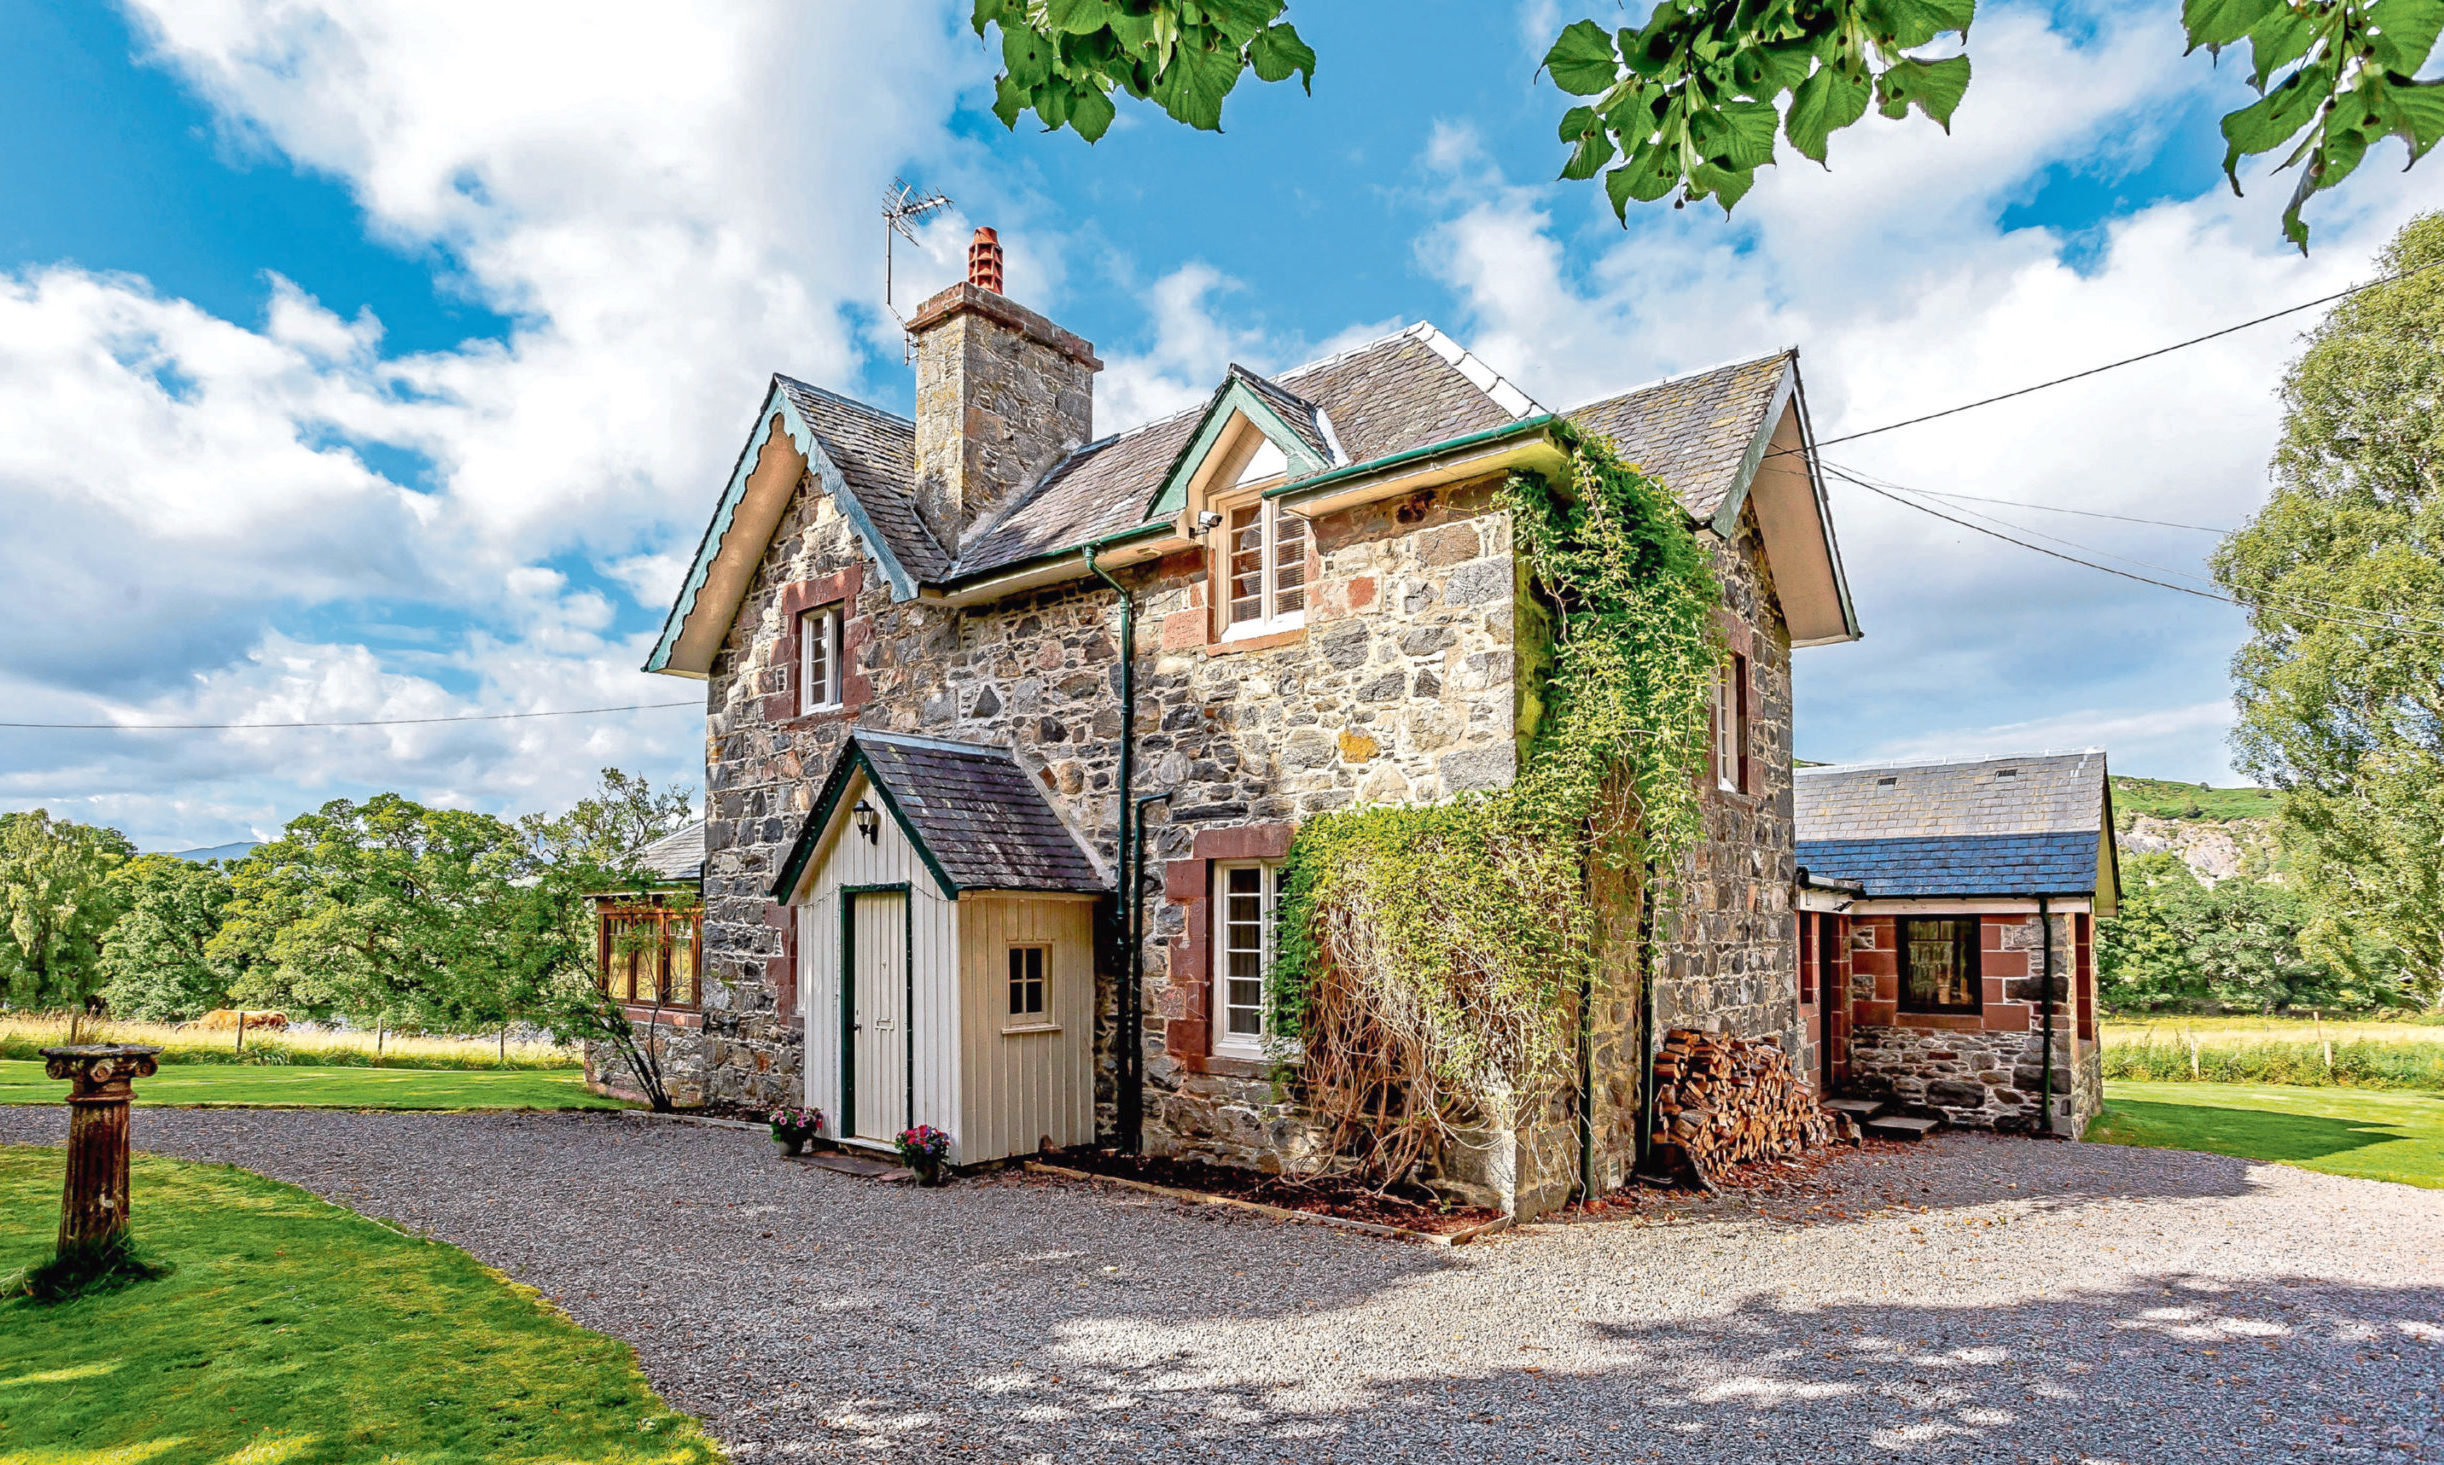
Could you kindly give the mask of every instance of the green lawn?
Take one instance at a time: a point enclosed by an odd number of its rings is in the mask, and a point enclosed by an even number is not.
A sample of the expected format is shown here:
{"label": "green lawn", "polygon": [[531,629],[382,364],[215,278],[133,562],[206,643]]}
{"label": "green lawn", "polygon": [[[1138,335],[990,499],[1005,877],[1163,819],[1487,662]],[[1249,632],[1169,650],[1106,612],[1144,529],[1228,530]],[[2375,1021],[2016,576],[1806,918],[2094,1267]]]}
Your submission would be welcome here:
{"label": "green lawn", "polygon": [[[178,1064],[163,1066],[154,1077],[136,1082],[138,1105],[208,1105],[407,1109],[607,1109],[627,1106],[586,1090],[581,1072],[574,1070],[505,1070],[483,1071]],[[0,1104],[62,1103],[67,1084],[47,1078],[39,1061],[0,1061]]]}
{"label": "green lawn", "polygon": [[[612,1465],[695,1465],[723,1458],[688,1417],[670,1411],[651,1391],[626,1345],[579,1328],[529,1289],[511,1284],[454,1247],[404,1236],[369,1219],[243,1170],[138,1157],[131,1198],[140,1245],[177,1269],[165,1278],[55,1307],[0,1302],[0,1465],[206,1465],[210,1462],[467,1462],[607,1462]],[[13,1271],[46,1255],[57,1221],[62,1152],[54,1148],[0,1146],[0,1270]]]}
{"label": "green lawn", "polygon": [[2086,1132],[2088,1141],[2195,1150],[2291,1164],[2328,1173],[2444,1188],[2444,1093],[2202,1083],[2107,1082],[2105,1112]]}

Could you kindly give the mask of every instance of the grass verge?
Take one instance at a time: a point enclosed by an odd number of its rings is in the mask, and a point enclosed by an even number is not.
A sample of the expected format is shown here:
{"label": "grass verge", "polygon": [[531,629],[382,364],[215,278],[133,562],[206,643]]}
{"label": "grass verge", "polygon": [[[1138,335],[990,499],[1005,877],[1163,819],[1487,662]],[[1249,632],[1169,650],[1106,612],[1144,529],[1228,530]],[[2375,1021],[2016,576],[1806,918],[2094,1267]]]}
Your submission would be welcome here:
{"label": "grass verge", "polygon": [[[239,1106],[422,1110],[445,1109],[618,1109],[629,1105],[588,1091],[581,1072],[512,1070],[477,1071],[364,1068],[171,1065],[135,1085],[138,1106]],[[63,1103],[67,1084],[46,1077],[41,1062],[0,1061],[0,1104]],[[0,1465],[14,1465],[1,1454]]]}
{"label": "grass verge", "polygon": [[[578,1327],[531,1290],[508,1282],[456,1248],[416,1238],[244,1170],[139,1156],[131,1180],[136,1233],[143,1248],[175,1266],[169,1276],[50,1307],[23,1301],[0,1304],[0,1461],[68,1465],[418,1461],[420,1465],[583,1461],[617,1465],[711,1465],[723,1457],[692,1420],[668,1409],[651,1391],[626,1345]],[[62,1154],[58,1149],[0,1146],[0,1270],[41,1261],[57,1223]]]}
{"label": "grass verge", "polygon": [[2091,1142],[2193,1150],[2295,1165],[2327,1173],[2444,1189],[2444,1094],[2258,1085],[2108,1081],[2104,1111],[2084,1135]]}
{"label": "grass verge", "polygon": [[2138,1040],[2107,1041],[2101,1051],[2102,1072],[2107,1079],[2176,1083],[2244,1084],[2430,1091],[2444,1090],[2444,1043],[2360,1039],[2331,1043],[2197,1038],[2194,1047],[2188,1036],[2175,1029]]}

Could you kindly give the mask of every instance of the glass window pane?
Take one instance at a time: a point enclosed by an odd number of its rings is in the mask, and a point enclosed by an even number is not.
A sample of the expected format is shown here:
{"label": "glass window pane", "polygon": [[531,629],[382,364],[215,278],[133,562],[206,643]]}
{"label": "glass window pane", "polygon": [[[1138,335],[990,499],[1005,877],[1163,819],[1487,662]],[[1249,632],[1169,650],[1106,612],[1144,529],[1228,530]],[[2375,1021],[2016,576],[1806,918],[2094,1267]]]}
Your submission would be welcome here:
{"label": "glass window pane", "polygon": [[1286,615],[1303,610],[1307,535],[1305,520],[1293,514],[1276,513],[1275,590],[1275,615]]}

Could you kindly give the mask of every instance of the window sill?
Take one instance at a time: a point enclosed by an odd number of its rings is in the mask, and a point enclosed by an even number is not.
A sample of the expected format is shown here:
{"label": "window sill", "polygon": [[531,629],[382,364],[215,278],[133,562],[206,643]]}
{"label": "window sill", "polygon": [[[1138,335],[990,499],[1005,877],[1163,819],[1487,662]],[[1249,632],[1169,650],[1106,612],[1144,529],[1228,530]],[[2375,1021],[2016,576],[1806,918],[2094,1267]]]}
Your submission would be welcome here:
{"label": "window sill", "polygon": [[1278,648],[1299,643],[1305,638],[1305,627],[1301,625],[1290,628],[1260,633],[1245,634],[1208,643],[1203,649],[1209,657]]}
{"label": "window sill", "polygon": [[632,1025],[641,1027],[657,1025],[667,1028],[697,1028],[703,1026],[702,1012],[694,1006],[683,1007],[668,1005],[657,1007],[650,1004],[622,1002],[623,1012]]}
{"label": "window sill", "polygon": [[1056,1034],[1063,1031],[1061,1025],[1054,1023],[1033,1023],[1031,1024],[1015,1024],[1002,1027],[1000,1031],[1002,1036],[1034,1035],[1041,1034]]}

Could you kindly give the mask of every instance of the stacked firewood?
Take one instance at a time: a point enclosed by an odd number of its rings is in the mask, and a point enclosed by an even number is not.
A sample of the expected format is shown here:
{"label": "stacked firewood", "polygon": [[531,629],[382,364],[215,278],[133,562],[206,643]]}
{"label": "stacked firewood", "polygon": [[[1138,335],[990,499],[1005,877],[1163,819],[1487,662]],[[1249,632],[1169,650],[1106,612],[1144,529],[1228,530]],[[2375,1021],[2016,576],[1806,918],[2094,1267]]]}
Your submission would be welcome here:
{"label": "stacked firewood", "polygon": [[1852,1137],[1847,1117],[1820,1108],[1816,1091],[1794,1070],[1789,1056],[1773,1038],[1750,1040],[1724,1034],[1677,1028],[1668,1030],[1653,1062],[1658,1145],[1675,1151],[1705,1185],[1714,1186],[1729,1168],[1754,1161],[1790,1158],[1809,1148]]}

